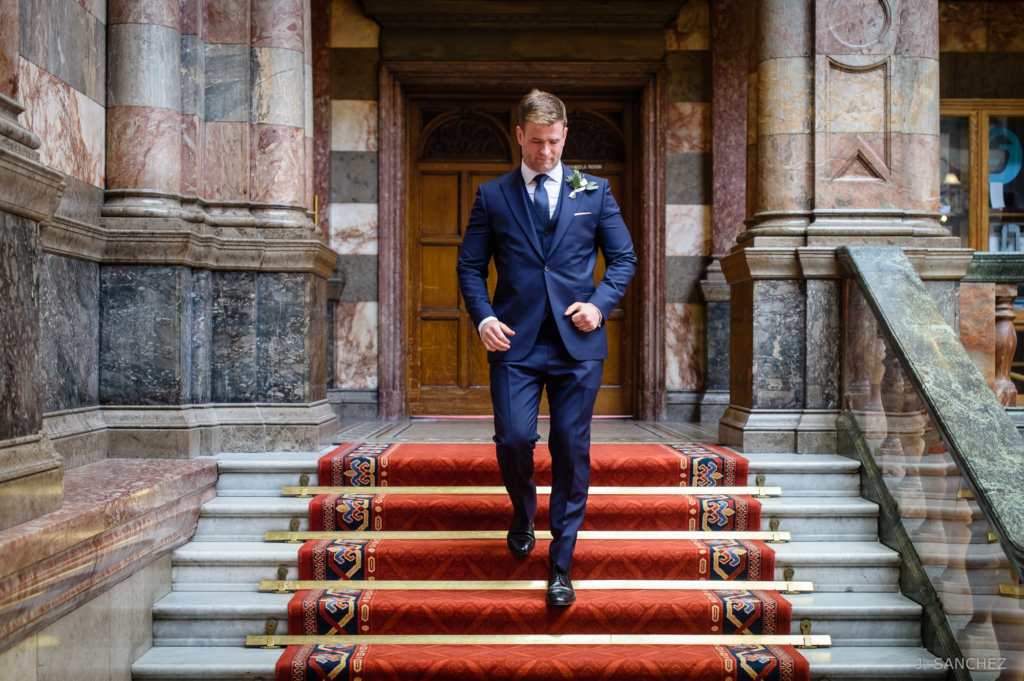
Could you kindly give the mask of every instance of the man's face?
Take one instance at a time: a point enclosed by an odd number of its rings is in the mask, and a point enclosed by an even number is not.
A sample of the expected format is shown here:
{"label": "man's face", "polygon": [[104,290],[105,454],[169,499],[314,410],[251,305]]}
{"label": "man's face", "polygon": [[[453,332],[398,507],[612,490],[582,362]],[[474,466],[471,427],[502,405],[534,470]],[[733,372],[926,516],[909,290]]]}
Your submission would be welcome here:
{"label": "man's face", "polygon": [[517,126],[517,138],[522,148],[523,160],[531,170],[541,173],[549,173],[560,161],[567,132],[567,128],[560,121],[547,125],[526,121],[525,128]]}

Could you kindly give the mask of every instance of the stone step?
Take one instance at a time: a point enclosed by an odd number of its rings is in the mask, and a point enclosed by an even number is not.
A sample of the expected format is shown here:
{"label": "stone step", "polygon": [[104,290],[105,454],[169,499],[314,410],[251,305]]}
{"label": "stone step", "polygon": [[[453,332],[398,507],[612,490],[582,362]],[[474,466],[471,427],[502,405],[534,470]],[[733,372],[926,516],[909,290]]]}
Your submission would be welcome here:
{"label": "stone step", "polygon": [[[831,497],[860,497],[859,463],[842,456],[831,454],[746,454],[749,463],[749,484],[754,486],[758,474],[765,474],[765,485],[782,487],[784,496],[819,496],[825,492]],[[226,453],[217,456],[220,476],[217,486],[218,496],[280,496],[281,487],[298,485],[300,474],[310,475],[310,484],[317,484],[317,462],[323,453]]]}
{"label": "stone step", "polygon": [[[154,605],[154,646],[242,646],[247,635],[263,634],[268,618],[277,620],[279,634],[288,634],[287,606],[293,594],[221,592],[179,592],[170,593]],[[810,619],[813,634],[830,634],[835,646],[920,646],[920,625],[921,607],[905,597],[894,593],[811,593],[783,596],[793,604],[791,634],[800,634],[800,622]],[[461,598],[473,599],[473,592],[430,593],[449,606]],[[620,608],[606,616],[613,625],[617,617],[634,618],[634,612]],[[670,598],[679,592],[659,592],[658,596]],[[645,633],[683,633],[687,632],[652,630]],[[617,592],[625,598],[636,592]],[[438,613],[437,621],[443,621],[445,613]],[[544,594],[539,591],[534,595],[541,601]]]}
{"label": "stone step", "polygon": [[[816,592],[898,592],[899,554],[877,542],[793,542],[769,545],[776,551],[775,580],[783,580],[784,569],[791,566],[794,570],[793,581],[812,581]],[[298,580],[297,556],[300,545],[283,543],[192,541],[172,552],[173,574],[173,589],[180,591],[257,591],[259,581],[278,579],[278,567],[287,567],[287,580]]]}
{"label": "stone step", "polygon": [[[275,665],[283,650],[250,649],[239,647],[160,647],[150,649],[132,665],[132,678],[141,681],[176,681],[180,679],[271,681],[275,678]],[[943,679],[946,671],[931,665],[934,655],[919,647],[837,647],[799,651],[809,661],[811,679],[890,681],[913,679]]]}
{"label": "stone step", "polygon": [[[779,519],[779,530],[791,532],[794,541],[876,541],[878,506],[859,497],[782,497],[757,499],[762,504],[760,528],[747,528],[768,531],[773,518]],[[300,531],[309,530],[308,513],[310,499],[284,497],[220,497],[203,504],[194,541],[262,541],[267,531],[288,531],[291,518],[298,518]],[[605,517],[600,514],[601,503],[611,498],[593,496],[590,500],[584,529],[623,529],[614,516]],[[496,526],[485,517],[472,527],[451,529],[506,529],[504,523]],[[426,502],[436,501],[437,497],[417,496]]]}

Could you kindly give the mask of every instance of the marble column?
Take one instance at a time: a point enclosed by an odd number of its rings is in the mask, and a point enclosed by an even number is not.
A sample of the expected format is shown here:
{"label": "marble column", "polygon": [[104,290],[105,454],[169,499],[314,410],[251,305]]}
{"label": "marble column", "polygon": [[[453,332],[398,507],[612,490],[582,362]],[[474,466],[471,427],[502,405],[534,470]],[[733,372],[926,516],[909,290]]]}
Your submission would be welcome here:
{"label": "marble column", "polygon": [[971,257],[938,221],[938,9],[930,0],[839,2],[828,0],[759,0],[748,92],[747,228],[721,264],[731,291],[731,403],[719,425],[722,441],[749,451],[832,452],[835,446],[834,420],[841,405],[839,340],[841,336],[841,290],[835,248],[847,243],[890,243],[911,251],[923,278],[948,284],[929,288],[956,299],[955,283],[965,272]]}
{"label": "marble column", "polygon": [[40,365],[39,288],[42,254],[39,222],[51,220],[66,186],[59,173],[39,163],[40,138],[17,122],[23,108],[17,99],[19,39],[17,0],[0,0],[3,20],[0,24],[0,288],[5,294],[0,310],[0,481],[0,531],[61,508],[63,494],[63,466],[42,426],[43,413]]}
{"label": "marble column", "polygon": [[306,213],[306,75],[307,71],[306,52],[306,3],[302,0],[253,0],[251,7],[250,71],[250,186],[251,210],[261,227],[308,225]]}
{"label": "marble column", "polygon": [[111,0],[108,6],[107,44],[106,174],[105,217],[130,219],[118,227],[139,229],[177,228],[165,221],[188,217],[181,207],[181,80],[181,9],[177,0]]}

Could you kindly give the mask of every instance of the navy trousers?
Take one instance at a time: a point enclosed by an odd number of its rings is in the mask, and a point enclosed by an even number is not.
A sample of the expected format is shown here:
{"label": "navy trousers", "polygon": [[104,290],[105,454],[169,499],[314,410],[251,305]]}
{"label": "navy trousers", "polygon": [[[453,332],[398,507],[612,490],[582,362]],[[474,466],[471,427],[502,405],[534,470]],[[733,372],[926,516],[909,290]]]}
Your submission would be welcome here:
{"label": "navy trousers", "polygon": [[563,570],[569,570],[578,532],[585,514],[590,478],[590,436],[592,415],[602,376],[603,360],[576,361],[569,355],[553,324],[546,324],[530,353],[520,361],[491,363],[490,368],[490,388],[495,417],[495,441],[500,471],[517,519],[533,519],[536,511],[536,487],[533,481],[535,444],[538,439],[537,422],[542,390],[547,388],[550,411],[549,449],[551,454],[553,483],[550,499],[550,519],[553,538],[549,550],[549,561]]}

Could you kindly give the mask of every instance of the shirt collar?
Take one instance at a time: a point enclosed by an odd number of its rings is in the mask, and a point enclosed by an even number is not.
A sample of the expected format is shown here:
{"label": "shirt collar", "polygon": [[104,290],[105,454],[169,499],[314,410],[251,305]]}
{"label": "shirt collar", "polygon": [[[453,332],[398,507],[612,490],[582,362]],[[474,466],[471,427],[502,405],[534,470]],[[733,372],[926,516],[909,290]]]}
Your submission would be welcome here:
{"label": "shirt collar", "polygon": [[[537,175],[541,174],[531,169],[523,162],[521,165],[521,171],[524,182],[527,185],[534,180]],[[560,161],[550,172],[546,173],[550,179],[554,180],[557,186],[559,186],[563,178],[563,169]]]}

